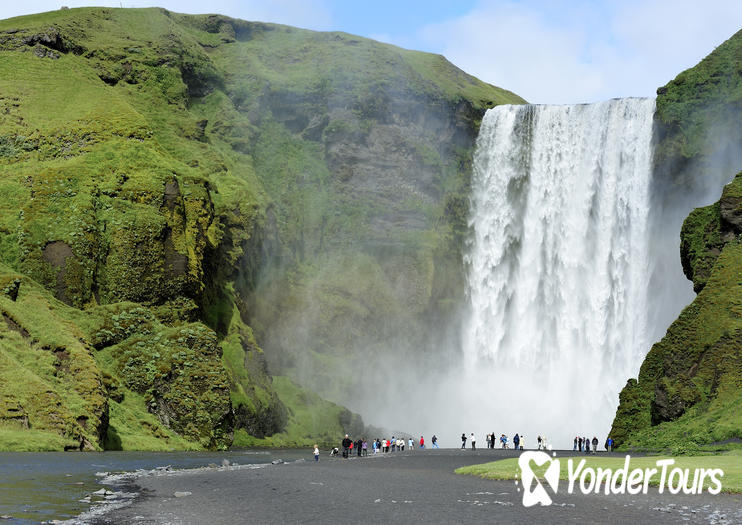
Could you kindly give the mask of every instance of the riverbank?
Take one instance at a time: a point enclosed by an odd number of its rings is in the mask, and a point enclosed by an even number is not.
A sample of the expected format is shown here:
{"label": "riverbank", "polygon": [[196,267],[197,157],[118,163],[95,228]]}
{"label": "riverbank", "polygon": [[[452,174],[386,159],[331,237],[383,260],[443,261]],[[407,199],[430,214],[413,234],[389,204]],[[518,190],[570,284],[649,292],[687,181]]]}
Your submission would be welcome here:
{"label": "riverbank", "polygon": [[482,522],[537,523],[648,523],[673,525],[682,521],[690,523],[729,523],[742,521],[742,496],[725,494],[691,496],[659,494],[653,488],[648,495],[621,496],[557,494],[553,506],[525,508],[521,504],[522,495],[513,481],[497,481],[453,474],[455,469],[492,460],[517,457],[515,451],[442,449],[396,453],[375,457],[345,460],[322,456],[319,463],[314,463],[309,454],[302,460],[250,469],[211,468],[149,475],[130,480],[140,493],[131,504],[102,515],[84,517],[79,522],[93,525],[148,523],[158,524],[237,523],[425,523]]}
{"label": "riverbank", "polygon": [[232,464],[249,465],[270,463],[278,455],[284,458],[299,458],[299,451],[260,450],[237,450],[224,452],[33,452],[0,452],[0,525],[26,525],[69,520],[104,504],[125,503],[130,495],[138,495],[136,487],[116,486],[101,483],[125,471],[131,476],[154,469],[191,469],[222,464],[225,460]]}

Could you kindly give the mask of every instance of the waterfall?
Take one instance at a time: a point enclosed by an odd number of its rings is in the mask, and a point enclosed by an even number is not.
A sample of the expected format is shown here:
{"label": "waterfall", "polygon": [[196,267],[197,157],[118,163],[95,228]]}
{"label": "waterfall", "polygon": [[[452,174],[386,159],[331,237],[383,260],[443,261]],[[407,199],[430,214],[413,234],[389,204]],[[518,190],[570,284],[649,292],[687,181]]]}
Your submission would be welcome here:
{"label": "waterfall", "polygon": [[483,417],[497,434],[525,433],[528,446],[534,446],[538,434],[545,435],[557,447],[571,446],[573,436],[598,436],[602,447],[615,413],[619,392],[629,377],[635,377],[654,335],[647,326],[650,267],[649,213],[651,166],[651,137],[655,99],[622,99],[587,105],[555,106],[500,106],[488,111],[483,119],[474,160],[470,224],[473,234],[466,253],[469,306],[463,337],[465,376],[473,391],[469,403],[483,402]]}

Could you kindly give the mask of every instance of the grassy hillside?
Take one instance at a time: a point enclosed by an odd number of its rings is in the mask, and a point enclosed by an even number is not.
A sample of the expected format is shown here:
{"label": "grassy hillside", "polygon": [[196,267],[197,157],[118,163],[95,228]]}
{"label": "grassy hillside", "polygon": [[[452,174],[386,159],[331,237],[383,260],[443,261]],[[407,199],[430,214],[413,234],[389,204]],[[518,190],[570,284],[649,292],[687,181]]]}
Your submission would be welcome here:
{"label": "grassy hillside", "polygon": [[[724,189],[720,201],[692,211],[682,226],[680,252],[684,271],[698,295],[669,328],[665,337],[653,346],[642,365],[638,379],[631,379],[622,392],[611,434],[623,448],[644,448],[690,452],[702,448],[724,448],[728,442],[742,438],[742,352],[740,314],[742,302],[742,247],[739,236],[742,232],[742,174],[738,174]],[[728,180],[742,168],[742,134],[739,122],[742,112],[742,35],[742,31],[720,46],[697,66],[681,74],[666,86],[658,90],[656,124],[658,141],[655,158],[656,192],[662,196],[656,205],[670,207],[693,185],[703,186],[709,179],[720,174]]]}
{"label": "grassy hillside", "polygon": [[[484,109],[521,98],[472,78],[438,56],[408,51],[342,33],[319,33],[216,16],[184,16],[157,9],[84,8],[59,11],[0,21],[0,308],[5,321],[0,326],[0,449],[137,448],[155,449],[229,446],[235,431],[243,444],[282,433],[285,443],[327,436],[306,424],[298,399],[311,395],[270,377],[268,366],[339,400],[358,375],[343,374],[348,355],[386,346],[405,332],[411,345],[422,343],[431,325],[460,299],[462,271],[459,254],[465,234],[472,144]],[[358,419],[337,408],[326,433],[357,427]],[[325,381],[328,376],[346,378],[346,383]]]}

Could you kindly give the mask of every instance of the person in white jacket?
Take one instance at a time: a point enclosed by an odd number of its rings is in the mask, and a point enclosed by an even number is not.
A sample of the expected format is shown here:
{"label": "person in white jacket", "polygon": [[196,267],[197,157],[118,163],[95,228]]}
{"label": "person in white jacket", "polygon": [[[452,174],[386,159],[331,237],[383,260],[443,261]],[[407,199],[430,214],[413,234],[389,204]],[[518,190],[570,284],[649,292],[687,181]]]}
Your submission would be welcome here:
{"label": "person in white jacket", "polygon": [[476,448],[476,439],[474,433],[471,433],[470,439],[472,448],[472,450],[475,450]]}

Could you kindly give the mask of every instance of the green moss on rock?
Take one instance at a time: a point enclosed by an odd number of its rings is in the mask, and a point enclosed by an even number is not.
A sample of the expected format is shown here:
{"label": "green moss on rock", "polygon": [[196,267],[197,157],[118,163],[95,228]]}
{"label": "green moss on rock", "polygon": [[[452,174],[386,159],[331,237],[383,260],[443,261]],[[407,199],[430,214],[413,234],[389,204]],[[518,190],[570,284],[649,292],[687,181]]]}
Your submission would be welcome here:
{"label": "green moss on rock", "polygon": [[[617,444],[624,447],[661,448],[668,446],[664,432],[680,441],[685,438],[671,425],[678,420],[678,428],[693,424],[693,420],[707,417],[709,412],[727,408],[726,403],[739,403],[739,390],[742,386],[742,355],[740,343],[742,331],[742,246],[737,240],[725,244],[714,265],[707,283],[695,299],[669,328],[665,337],[653,346],[641,367],[638,380],[630,380],[620,395],[620,403],[611,433]],[[707,421],[707,437],[696,444],[705,444],[742,435],[742,418],[736,415],[727,421]],[[724,432],[716,430],[717,424],[723,424]]]}

